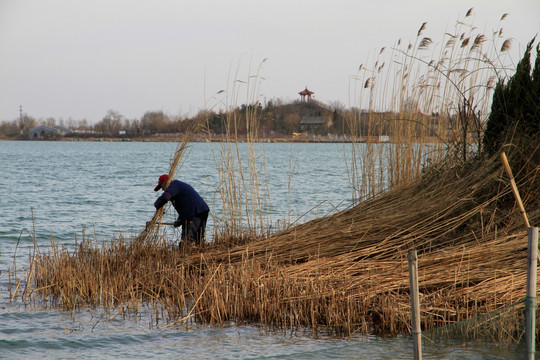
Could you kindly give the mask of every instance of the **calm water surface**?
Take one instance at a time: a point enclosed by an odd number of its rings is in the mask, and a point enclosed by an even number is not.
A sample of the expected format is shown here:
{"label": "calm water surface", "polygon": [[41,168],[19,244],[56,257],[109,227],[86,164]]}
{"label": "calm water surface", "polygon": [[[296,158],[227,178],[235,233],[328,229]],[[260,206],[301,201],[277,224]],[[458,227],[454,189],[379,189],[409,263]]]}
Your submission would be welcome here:
{"label": "calm water surface", "polygon": [[[158,194],[152,191],[160,174],[168,172],[170,159],[177,143],[121,142],[0,142],[0,359],[64,358],[111,359],[157,358],[204,359],[412,359],[412,344],[408,337],[381,339],[373,337],[358,337],[346,340],[267,332],[254,326],[169,328],[161,329],[144,316],[133,318],[114,317],[97,309],[68,313],[34,304],[23,304],[20,300],[10,301],[8,270],[16,267],[22,273],[34,248],[31,234],[35,232],[37,244],[42,251],[46,251],[51,239],[69,249],[84,236],[90,236],[99,242],[112,240],[121,233],[126,235],[138,233],[154,213],[153,203]],[[265,209],[269,224],[276,226],[282,221],[303,221],[347,208],[351,203],[351,193],[345,157],[350,158],[350,147],[340,144],[261,144],[257,149],[260,174],[270,199]],[[219,181],[216,166],[219,162],[221,145],[214,143],[193,143],[177,178],[192,184],[209,203],[213,215],[219,218],[221,200],[216,190]],[[424,344],[424,359],[503,359],[522,358],[518,353],[475,344],[440,345]],[[179,235],[171,228],[168,236],[173,243]],[[207,230],[211,233],[215,221],[211,219]],[[245,153],[245,144],[240,144],[240,152]]]}

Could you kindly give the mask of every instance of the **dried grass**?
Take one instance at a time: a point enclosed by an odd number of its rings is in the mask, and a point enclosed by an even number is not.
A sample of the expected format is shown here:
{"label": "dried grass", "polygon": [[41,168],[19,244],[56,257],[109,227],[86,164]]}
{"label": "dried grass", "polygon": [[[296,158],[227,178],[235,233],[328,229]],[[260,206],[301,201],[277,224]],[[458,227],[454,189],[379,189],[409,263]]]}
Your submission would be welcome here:
{"label": "dried grass", "polygon": [[[38,297],[69,310],[87,306],[99,306],[141,311],[141,304],[148,304],[169,325],[181,325],[193,320],[208,324],[241,323],[258,323],[288,331],[307,327],[313,330],[343,335],[359,332],[392,334],[408,332],[410,319],[409,313],[407,251],[413,248],[419,250],[419,278],[421,294],[422,324],[426,329],[462,320],[509,305],[525,297],[526,259],[526,230],[520,221],[519,210],[499,208],[513,197],[497,158],[465,170],[447,169],[429,178],[398,188],[343,212],[294,227],[268,238],[254,239],[242,245],[235,245],[234,237],[200,248],[187,247],[179,249],[153,242],[124,241],[98,246],[83,241],[74,253],[55,248],[48,254],[38,254],[34,260],[30,289],[21,295],[27,300]],[[522,182],[517,184],[529,191],[539,191],[534,171],[528,174],[521,173]],[[538,223],[540,215],[538,210],[529,209],[530,223]],[[533,199],[525,193],[524,198]]]}

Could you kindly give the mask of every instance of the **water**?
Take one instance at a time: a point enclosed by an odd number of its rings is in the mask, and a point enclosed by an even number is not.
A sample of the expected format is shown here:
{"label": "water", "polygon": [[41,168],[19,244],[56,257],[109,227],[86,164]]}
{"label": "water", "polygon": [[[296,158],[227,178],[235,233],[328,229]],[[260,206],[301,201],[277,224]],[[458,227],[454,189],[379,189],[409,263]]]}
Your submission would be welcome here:
{"label": "water", "polygon": [[[0,359],[50,358],[125,359],[150,358],[221,359],[412,359],[412,343],[407,336],[394,338],[354,337],[350,339],[314,338],[308,334],[286,335],[261,329],[255,326],[230,326],[215,328],[195,325],[188,329],[175,327],[160,328],[143,315],[133,318],[105,314],[99,309],[87,309],[72,313],[35,304],[23,304],[20,300],[10,301],[7,271],[14,268],[14,259],[20,274],[34,248],[32,237],[34,231],[39,248],[44,252],[53,237],[57,244],[70,248],[84,235],[100,241],[110,241],[120,234],[137,234],[154,213],[153,203],[158,194],[153,191],[159,175],[168,172],[170,159],[177,143],[119,142],[0,142]],[[267,214],[269,223],[277,227],[279,222],[300,218],[299,222],[346,208],[351,205],[351,194],[345,156],[350,157],[348,144],[260,144],[257,149],[261,173],[260,178],[267,187],[270,198]],[[220,199],[217,192],[220,143],[193,143],[177,178],[192,184],[208,202],[215,217],[220,215]],[[480,344],[447,344],[442,345],[424,344],[424,359],[504,359],[521,358],[519,354]],[[170,228],[168,236],[174,242],[178,234]],[[215,221],[211,217],[207,230],[211,233]],[[240,151],[245,153],[246,145],[241,143]]]}

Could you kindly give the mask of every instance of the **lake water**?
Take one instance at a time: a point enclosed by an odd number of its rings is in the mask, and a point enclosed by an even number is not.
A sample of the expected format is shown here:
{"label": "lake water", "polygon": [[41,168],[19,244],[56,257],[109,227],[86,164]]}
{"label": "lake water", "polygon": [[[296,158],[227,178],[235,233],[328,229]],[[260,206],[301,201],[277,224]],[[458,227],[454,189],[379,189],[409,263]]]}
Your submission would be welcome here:
{"label": "lake water", "polygon": [[[35,304],[24,304],[18,299],[10,301],[8,269],[13,269],[15,264],[20,273],[28,263],[29,255],[34,246],[31,234],[35,232],[40,251],[46,251],[52,235],[56,243],[71,249],[83,233],[99,241],[110,241],[120,234],[137,234],[154,213],[153,202],[159,194],[153,191],[159,175],[167,172],[177,143],[149,142],[6,142],[0,142],[0,359],[31,359],[35,358],[68,359],[78,358],[93,359],[173,358],[190,359],[412,359],[412,344],[408,336],[384,339],[360,336],[344,340],[324,337],[314,338],[308,334],[285,335],[251,326],[170,328],[159,329],[143,316],[135,318],[112,318],[98,309],[69,313]],[[267,211],[269,225],[276,226],[282,221],[302,221],[344,209],[351,205],[352,199],[346,161],[350,156],[350,144],[275,144],[257,144],[261,176],[270,198]],[[221,200],[216,190],[219,180],[216,166],[219,162],[221,143],[192,143],[177,177],[193,185],[209,203],[213,215],[219,218]],[[424,344],[424,359],[518,359],[524,355],[487,345],[446,343],[441,345]],[[173,242],[179,235],[170,228],[168,236]],[[215,221],[211,217],[207,230],[211,234]],[[245,154],[246,144],[240,144],[240,152]]]}

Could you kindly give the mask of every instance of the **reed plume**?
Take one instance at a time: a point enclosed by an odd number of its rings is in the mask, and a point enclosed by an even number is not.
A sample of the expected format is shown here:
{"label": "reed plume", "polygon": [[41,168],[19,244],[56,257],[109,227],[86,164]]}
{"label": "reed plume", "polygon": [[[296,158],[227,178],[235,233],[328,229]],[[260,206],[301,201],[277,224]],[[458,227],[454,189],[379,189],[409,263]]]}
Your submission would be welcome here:
{"label": "reed plume", "polygon": [[[372,198],[389,187],[405,183],[419,176],[426,166],[441,161],[461,162],[481,150],[483,129],[490,109],[494,81],[509,68],[508,58],[500,56],[509,50],[512,41],[508,39],[499,46],[499,36],[490,39],[463,19],[457,21],[453,29],[448,29],[440,42],[425,34],[428,22],[423,22],[417,32],[416,41],[403,48],[400,41],[388,52],[379,51],[372,67],[361,66],[355,78],[364,85],[355,88],[355,107],[363,110],[348,114],[347,121],[352,137],[354,154],[351,159],[360,163],[350,168],[362,171],[358,174],[350,174],[354,201]],[[473,8],[466,12],[465,18],[471,17]]]}

